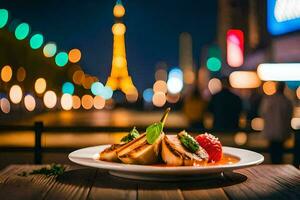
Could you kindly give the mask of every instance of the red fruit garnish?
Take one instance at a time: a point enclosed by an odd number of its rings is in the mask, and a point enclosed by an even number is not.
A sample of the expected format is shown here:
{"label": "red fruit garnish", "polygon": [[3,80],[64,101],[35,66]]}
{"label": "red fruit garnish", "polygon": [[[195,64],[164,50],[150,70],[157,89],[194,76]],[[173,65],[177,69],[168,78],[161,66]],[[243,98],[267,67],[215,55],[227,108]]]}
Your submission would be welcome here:
{"label": "red fruit garnish", "polygon": [[214,136],[210,134],[206,133],[205,134],[201,134],[197,136],[195,138],[201,147],[205,149],[209,156],[209,162],[216,162],[221,160],[222,156],[222,145],[220,141]]}

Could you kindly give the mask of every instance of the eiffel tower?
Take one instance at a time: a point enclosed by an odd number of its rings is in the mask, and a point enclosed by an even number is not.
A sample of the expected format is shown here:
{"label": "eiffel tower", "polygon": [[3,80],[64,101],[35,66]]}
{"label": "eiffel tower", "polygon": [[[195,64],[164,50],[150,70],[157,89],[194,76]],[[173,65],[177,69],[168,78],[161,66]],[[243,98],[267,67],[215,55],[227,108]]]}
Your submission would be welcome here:
{"label": "eiffel tower", "polygon": [[131,78],[128,73],[127,64],[126,54],[125,41],[125,37],[126,27],[122,20],[122,18],[125,14],[125,9],[123,5],[121,0],[117,0],[115,7],[114,5],[113,13],[115,18],[115,22],[113,26],[112,25],[113,41],[113,52],[112,65],[111,74],[108,78],[106,85],[110,87],[113,91],[119,89],[126,94],[129,94],[136,91],[136,89],[133,83]]}

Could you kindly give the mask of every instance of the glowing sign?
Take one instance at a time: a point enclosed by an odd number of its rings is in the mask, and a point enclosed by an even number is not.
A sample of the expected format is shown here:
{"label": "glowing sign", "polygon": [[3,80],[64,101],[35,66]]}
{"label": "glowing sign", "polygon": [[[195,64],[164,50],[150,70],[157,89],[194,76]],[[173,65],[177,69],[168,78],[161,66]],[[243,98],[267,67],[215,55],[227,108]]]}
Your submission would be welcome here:
{"label": "glowing sign", "polygon": [[294,31],[300,29],[300,4],[298,0],[268,0],[267,5],[267,23],[269,32],[274,35],[278,35]]}
{"label": "glowing sign", "polygon": [[241,30],[231,29],[227,31],[227,62],[229,66],[234,67],[239,67],[243,64],[244,60],[244,54],[243,56],[244,50],[244,34]]}
{"label": "glowing sign", "polygon": [[256,72],[248,71],[235,71],[230,74],[229,79],[230,83],[233,88],[256,88],[260,86],[261,85],[261,81],[257,75],[257,73]]}
{"label": "glowing sign", "polygon": [[300,81],[300,63],[263,63],[265,64],[260,64],[257,69],[257,72],[260,79],[266,81]]}

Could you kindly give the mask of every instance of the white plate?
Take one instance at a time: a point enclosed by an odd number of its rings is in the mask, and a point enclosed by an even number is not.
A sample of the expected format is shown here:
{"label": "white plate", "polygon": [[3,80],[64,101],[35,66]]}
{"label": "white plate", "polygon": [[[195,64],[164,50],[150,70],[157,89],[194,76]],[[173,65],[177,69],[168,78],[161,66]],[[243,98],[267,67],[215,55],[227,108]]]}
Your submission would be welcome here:
{"label": "white plate", "polygon": [[93,167],[108,170],[110,174],[121,177],[134,179],[147,180],[172,181],[176,180],[197,179],[201,179],[218,175],[225,171],[230,171],[255,165],[257,165],[263,162],[264,158],[261,154],[248,150],[230,147],[223,147],[223,153],[234,156],[240,159],[238,162],[232,164],[209,166],[190,166],[168,167],[164,167],[144,165],[132,165],[128,164],[118,163],[103,161],[99,160],[99,153],[110,145],[102,145],[100,146],[90,147],[77,150],[69,154],[69,159],[73,162],[85,166]]}

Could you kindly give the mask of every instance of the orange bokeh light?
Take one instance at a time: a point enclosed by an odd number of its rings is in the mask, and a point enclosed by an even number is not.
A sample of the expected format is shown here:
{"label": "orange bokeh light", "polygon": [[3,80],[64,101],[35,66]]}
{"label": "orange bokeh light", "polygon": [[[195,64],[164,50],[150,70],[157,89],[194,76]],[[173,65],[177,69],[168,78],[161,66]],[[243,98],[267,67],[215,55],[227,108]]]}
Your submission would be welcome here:
{"label": "orange bokeh light", "polygon": [[93,97],[90,95],[84,95],[81,100],[82,107],[87,110],[91,109],[92,108],[94,104]]}
{"label": "orange bokeh light", "polygon": [[166,82],[162,80],[159,80],[155,82],[153,86],[153,91],[156,92],[160,92],[167,93],[167,84]]}
{"label": "orange bokeh light", "polygon": [[153,101],[153,105],[158,106],[156,107],[161,107],[165,105],[166,101],[166,97],[165,93],[161,92],[157,92],[155,93],[154,94],[152,100]]}
{"label": "orange bokeh light", "polygon": [[81,57],[81,51],[78,49],[73,49],[71,50],[70,50],[68,55],[69,59],[70,62],[72,63],[76,63],[80,61]]}
{"label": "orange bokeh light", "polygon": [[80,97],[79,97],[75,95],[72,97],[73,101],[73,109],[79,109],[81,106],[81,101]]}
{"label": "orange bokeh light", "polygon": [[268,81],[264,83],[263,86],[263,90],[266,95],[272,95],[276,93],[276,83],[272,81]]}
{"label": "orange bokeh light", "polygon": [[103,97],[99,96],[95,96],[93,100],[93,104],[96,109],[103,109],[105,106],[105,99]]}
{"label": "orange bokeh light", "polygon": [[8,65],[4,66],[1,70],[1,79],[5,82],[9,82],[11,80],[12,76],[12,68]]}

